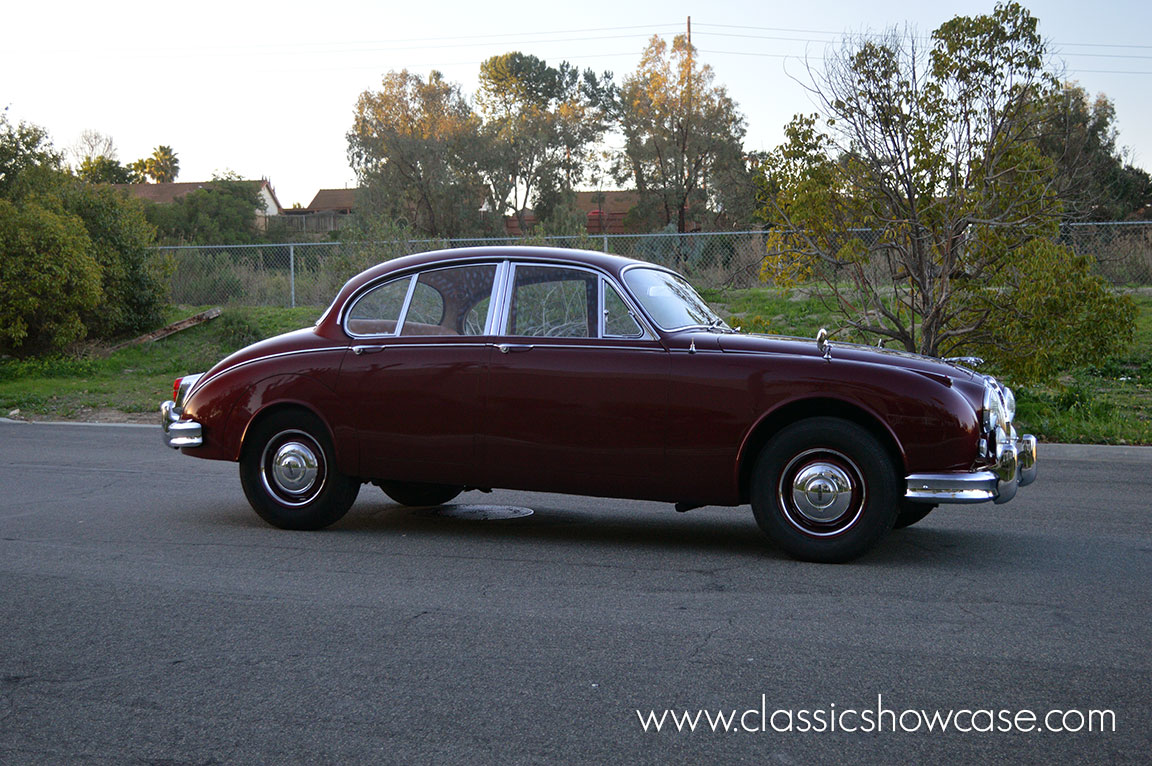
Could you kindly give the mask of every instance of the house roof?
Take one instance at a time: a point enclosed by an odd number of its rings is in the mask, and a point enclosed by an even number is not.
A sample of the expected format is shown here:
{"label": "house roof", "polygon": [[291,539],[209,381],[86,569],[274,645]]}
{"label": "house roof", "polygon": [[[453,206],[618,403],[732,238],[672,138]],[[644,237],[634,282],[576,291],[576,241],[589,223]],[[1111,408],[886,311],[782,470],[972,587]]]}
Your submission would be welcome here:
{"label": "house roof", "polygon": [[[175,200],[195,191],[212,187],[213,181],[199,182],[143,183],[129,184],[112,184],[114,188],[124,190],[134,197],[159,204],[172,204]],[[282,208],[270,183],[267,179],[241,181],[241,183],[252,185],[259,191],[266,187],[274,205],[274,209],[269,209],[266,214],[273,215],[278,214]]]}
{"label": "house roof", "polygon": [[332,211],[349,213],[355,206],[357,189],[320,189],[305,210],[309,212]]}

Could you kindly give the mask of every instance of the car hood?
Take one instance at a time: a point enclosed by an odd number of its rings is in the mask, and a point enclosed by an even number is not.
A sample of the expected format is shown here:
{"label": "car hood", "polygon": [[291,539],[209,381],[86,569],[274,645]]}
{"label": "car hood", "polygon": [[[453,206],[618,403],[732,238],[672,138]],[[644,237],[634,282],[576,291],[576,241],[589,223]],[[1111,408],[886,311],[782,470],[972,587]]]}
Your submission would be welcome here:
{"label": "car hood", "polygon": [[[940,375],[954,380],[977,381],[983,376],[964,366],[938,358],[901,351],[878,348],[859,344],[831,341],[831,363],[835,364],[838,360],[899,367],[930,375]],[[782,336],[745,334],[727,334],[719,336],[719,346],[724,352],[739,353],[755,353],[812,356],[822,356],[815,340]]]}

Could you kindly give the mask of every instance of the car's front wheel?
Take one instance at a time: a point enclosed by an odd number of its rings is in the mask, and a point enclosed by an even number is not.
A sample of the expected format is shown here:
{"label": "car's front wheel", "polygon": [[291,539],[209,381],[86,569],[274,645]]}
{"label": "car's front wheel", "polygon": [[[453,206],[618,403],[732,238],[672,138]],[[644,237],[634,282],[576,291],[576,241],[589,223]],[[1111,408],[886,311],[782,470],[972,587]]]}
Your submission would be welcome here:
{"label": "car's front wheel", "polygon": [[246,439],[240,459],[240,477],[245,494],[256,513],[268,523],[284,529],[313,530],[325,528],[342,518],[353,504],[359,491],[360,482],[339,472],[333,462],[334,450],[327,430],[316,415],[300,411],[285,411],[274,415],[258,423]]}
{"label": "car's front wheel", "polygon": [[827,563],[841,563],[858,557],[876,545],[893,527],[900,501],[898,476],[892,457],[878,439],[862,426],[839,418],[819,417],[796,422],[782,429],[767,444],[756,462],[751,489],[752,510],[761,529],[788,554],[803,560]]}

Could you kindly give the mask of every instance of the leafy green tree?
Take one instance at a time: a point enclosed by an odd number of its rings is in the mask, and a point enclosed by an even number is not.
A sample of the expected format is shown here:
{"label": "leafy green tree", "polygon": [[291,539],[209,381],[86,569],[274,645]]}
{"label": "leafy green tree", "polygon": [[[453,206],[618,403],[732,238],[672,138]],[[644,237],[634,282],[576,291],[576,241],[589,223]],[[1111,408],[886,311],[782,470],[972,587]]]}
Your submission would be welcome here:
{"label": "leafy green tree", "polygon": [[89,156],[82,159],[76,172],[79,178],[89,183],[123,184],[132,182],[132,173],[116,160],[102,155],[93,157]]}
{"label": "leafy green tree", "polygon": [[177,156],[170,146],[160,145],[154,151],[153,155],[145,159],[147,174],[152,180],[158,183],[170,183],[175,181],[179,173],[179,162]]}
{"label": "leafy green tree", "polygon": [[79,218],[32,200],[18,204],[0,197],[0,297],[0,350],[22,356],[41,352],[62,351],[70,344],[85,337],[87,329],[83,320],[84,315],[96,310],[102,299],[100,267],[91,253],[91,242]]}
{"label": "leafy green tree", "polygon": [[62,190],[63,209],[81,220],[89,240],[88,253],[99,265],[102,300],[96,308],[82,314],[90,335],[100,338],[110,338],[144,332],[160,324],[168,293],[159,259],[151,249],[155,241],[155,229],[147,220],[142,202],[104,184],[96,185],[71,180]]}
{"label": "leafy green tree", "polygon": [[543,199],[546,209],[552,210],[548,196],[570,190],[581,181],[592,166],[592,148],[606,129],[607,106],[612,90],[610,73],[598,76],[590,70],[581,73],[566,61],[553,68],[535,56],[512,52],[489,58],[481,64],[478,100],[489,161],[483,165],[490,199],[499,213],[516,215],[522,232],[527,229],[525,215],[528,205]]}
{"label": "leafy green tree", "polygon": [[1147,172],[1128,163],[1126,151],[1117,146],[1118,132],[1115,123],[1115,107],[1108,97],[1100,93],[1092,100],[1083,88],[1070,83],[1054,91],[1041,103],[1044,119],[1039,122],[1035,140],[1043,153],[1055,163],[1057,172],[1056,181],[1060,196],[1067,201],[1067,212],[1076,218],[1109,221],[1123,220],[1139,212],[1152,203],[1152,179]]}
{"label": "leafy green tree", "polygon": [[138,159],[126,166],[128,177],[128,183],[140,184],[147,183],[149,179],[148,172],[148,163],[146,159]]}
{"label": "leafy green tree", "polygon": [[172,204],[151,204],[146,209],[147,220],[155,226],[161,241],[173,244],[197,244],[201,245],[254,243],[262,240],[262,234],[257,225],[257,215],[265,210],[265,205],[258,183],[243,180],[233,174],[214,176],[212,182],[177,199]]}
{"label": "leafy green tree", "polygon": [[40,189],[49,188],[54,185],[56,176],[62,171],[63,155],[53,147],[46,130],[38,126],[24,122],[12,126],[4,114],[0,113],[0,197],[15,199]]}
{"label": "leafy green tree", "polygon": [[360,209],[365,216],[382,216],[394,224],[406,225],[422,236],[450,238],[491,234],[503,227],[486,192],[480,168],[486,160],[480,135],[480,124],[457,84],[446,81],[441,73],[433,71],[427,80],[405,70],[386,74],[379,91],[364,91],[358,99],[352,130],[347,134],[349,159],[361,187]]}
{"label": "leafy green tree", "polygon": [[[765,158],[759,180],[763,216],[772,229],[764,274],[786,284],[816,276],[824,280],[828,297],[842,312],[848,325],[868,335],[891,339],[909,351],[937,355],[976,352],[1034,379],[1078,361],[1087,347],[1102,355],[1120,346],[1132,330],[1131,304],[1111,293],[1074,254],[1052,242],[1064,209],[1057,192],[1057,168],[1032,138],[1043,129],[1045,110],[1036,108],[1061,86],[1044,68],[1046,51],[1034,18],[1017,3],[998,4],[991,15],[953,18],[934,31],[927,51],[911,33],[856,40],[826,62],[824,74],[811,85],[823,114],[796,117],[786,129],[787,142]],[[1093,311],[1094,322],[1069,321],[1040,311],[1056,293]]]}
{"label": "leafy green tree", "polygon": [[59,350],[84,337],[109,337],[154,326],[166,294],[152,251],[153,229],[144,219],[141,203],[105,185],[90,185],[66,171],[45,130],[25,123],[14,127],[5,122],[0,125],[0,167],[3,171],[0,198],[0,347],[10,353],[27,354]]}
{"label": "leafy green tree", "polygon": [[723,85],[715,85],[712,67],[699,64],[695,48],[683,35],[675,37],[671,46],[655,35],[648,44],[637,71],[625,79],[618,94],[617,117],[626,142],[615,167],[618,180],[631,179],[644,200],[642,217],[655,215],[660,226],[674,223],[677,231],[686,231],[688,208],[709,205],[714,178],[738,171],[744,162],[742,143],[745,132],[744,119]]}

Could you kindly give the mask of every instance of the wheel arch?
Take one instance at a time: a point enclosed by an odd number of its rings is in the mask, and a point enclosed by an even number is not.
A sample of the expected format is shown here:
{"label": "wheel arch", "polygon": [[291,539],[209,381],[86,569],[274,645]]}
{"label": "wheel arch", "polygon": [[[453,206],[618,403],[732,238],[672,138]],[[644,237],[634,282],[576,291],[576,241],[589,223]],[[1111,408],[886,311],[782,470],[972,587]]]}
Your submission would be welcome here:
{"label": "wheel arch", "polygon": [[298,400],[282,400],[268,404],[257,411],[248,418],[244,426],[239,439],[238,459],[249,446],[250,436],[262,423],[281,414],[294,412],[313,417],[324,428],[335,453],[334,460],[337,468],[347,475],[355,475],[356,462],[347,445],[342,446],[337,439],[333,426],[317,408]]}
{"label": "wheel arch", "polygon": [[297,374],[280,374],[267,377],[251,385],[233,410],[229,425],[234,452],[232,460],[238,460],[246,447],[253,429],[266,419],[282,412],[297,411],[315,417],[324,427],[333,446],[335,464],[346,475],[358,475],[359,452],[354,430],[348,427],[347,416],[342,404],[333,389],[310,376]]}
{"label": "wheel arch", "polygon": [[896,466],[903,468],[907,465],[906,457],[898,439],[880,417],[859,404],[831,397],[815,396],[789,402],[763,415],[750,430],[742,443],[738,463],[738,485],[742,502],[748,502],[751,495],[751,481],[756,461],[762,450],[775,433],[796,422],[813,417],[834,417],[852,422],[868,430],[887,450]]}

